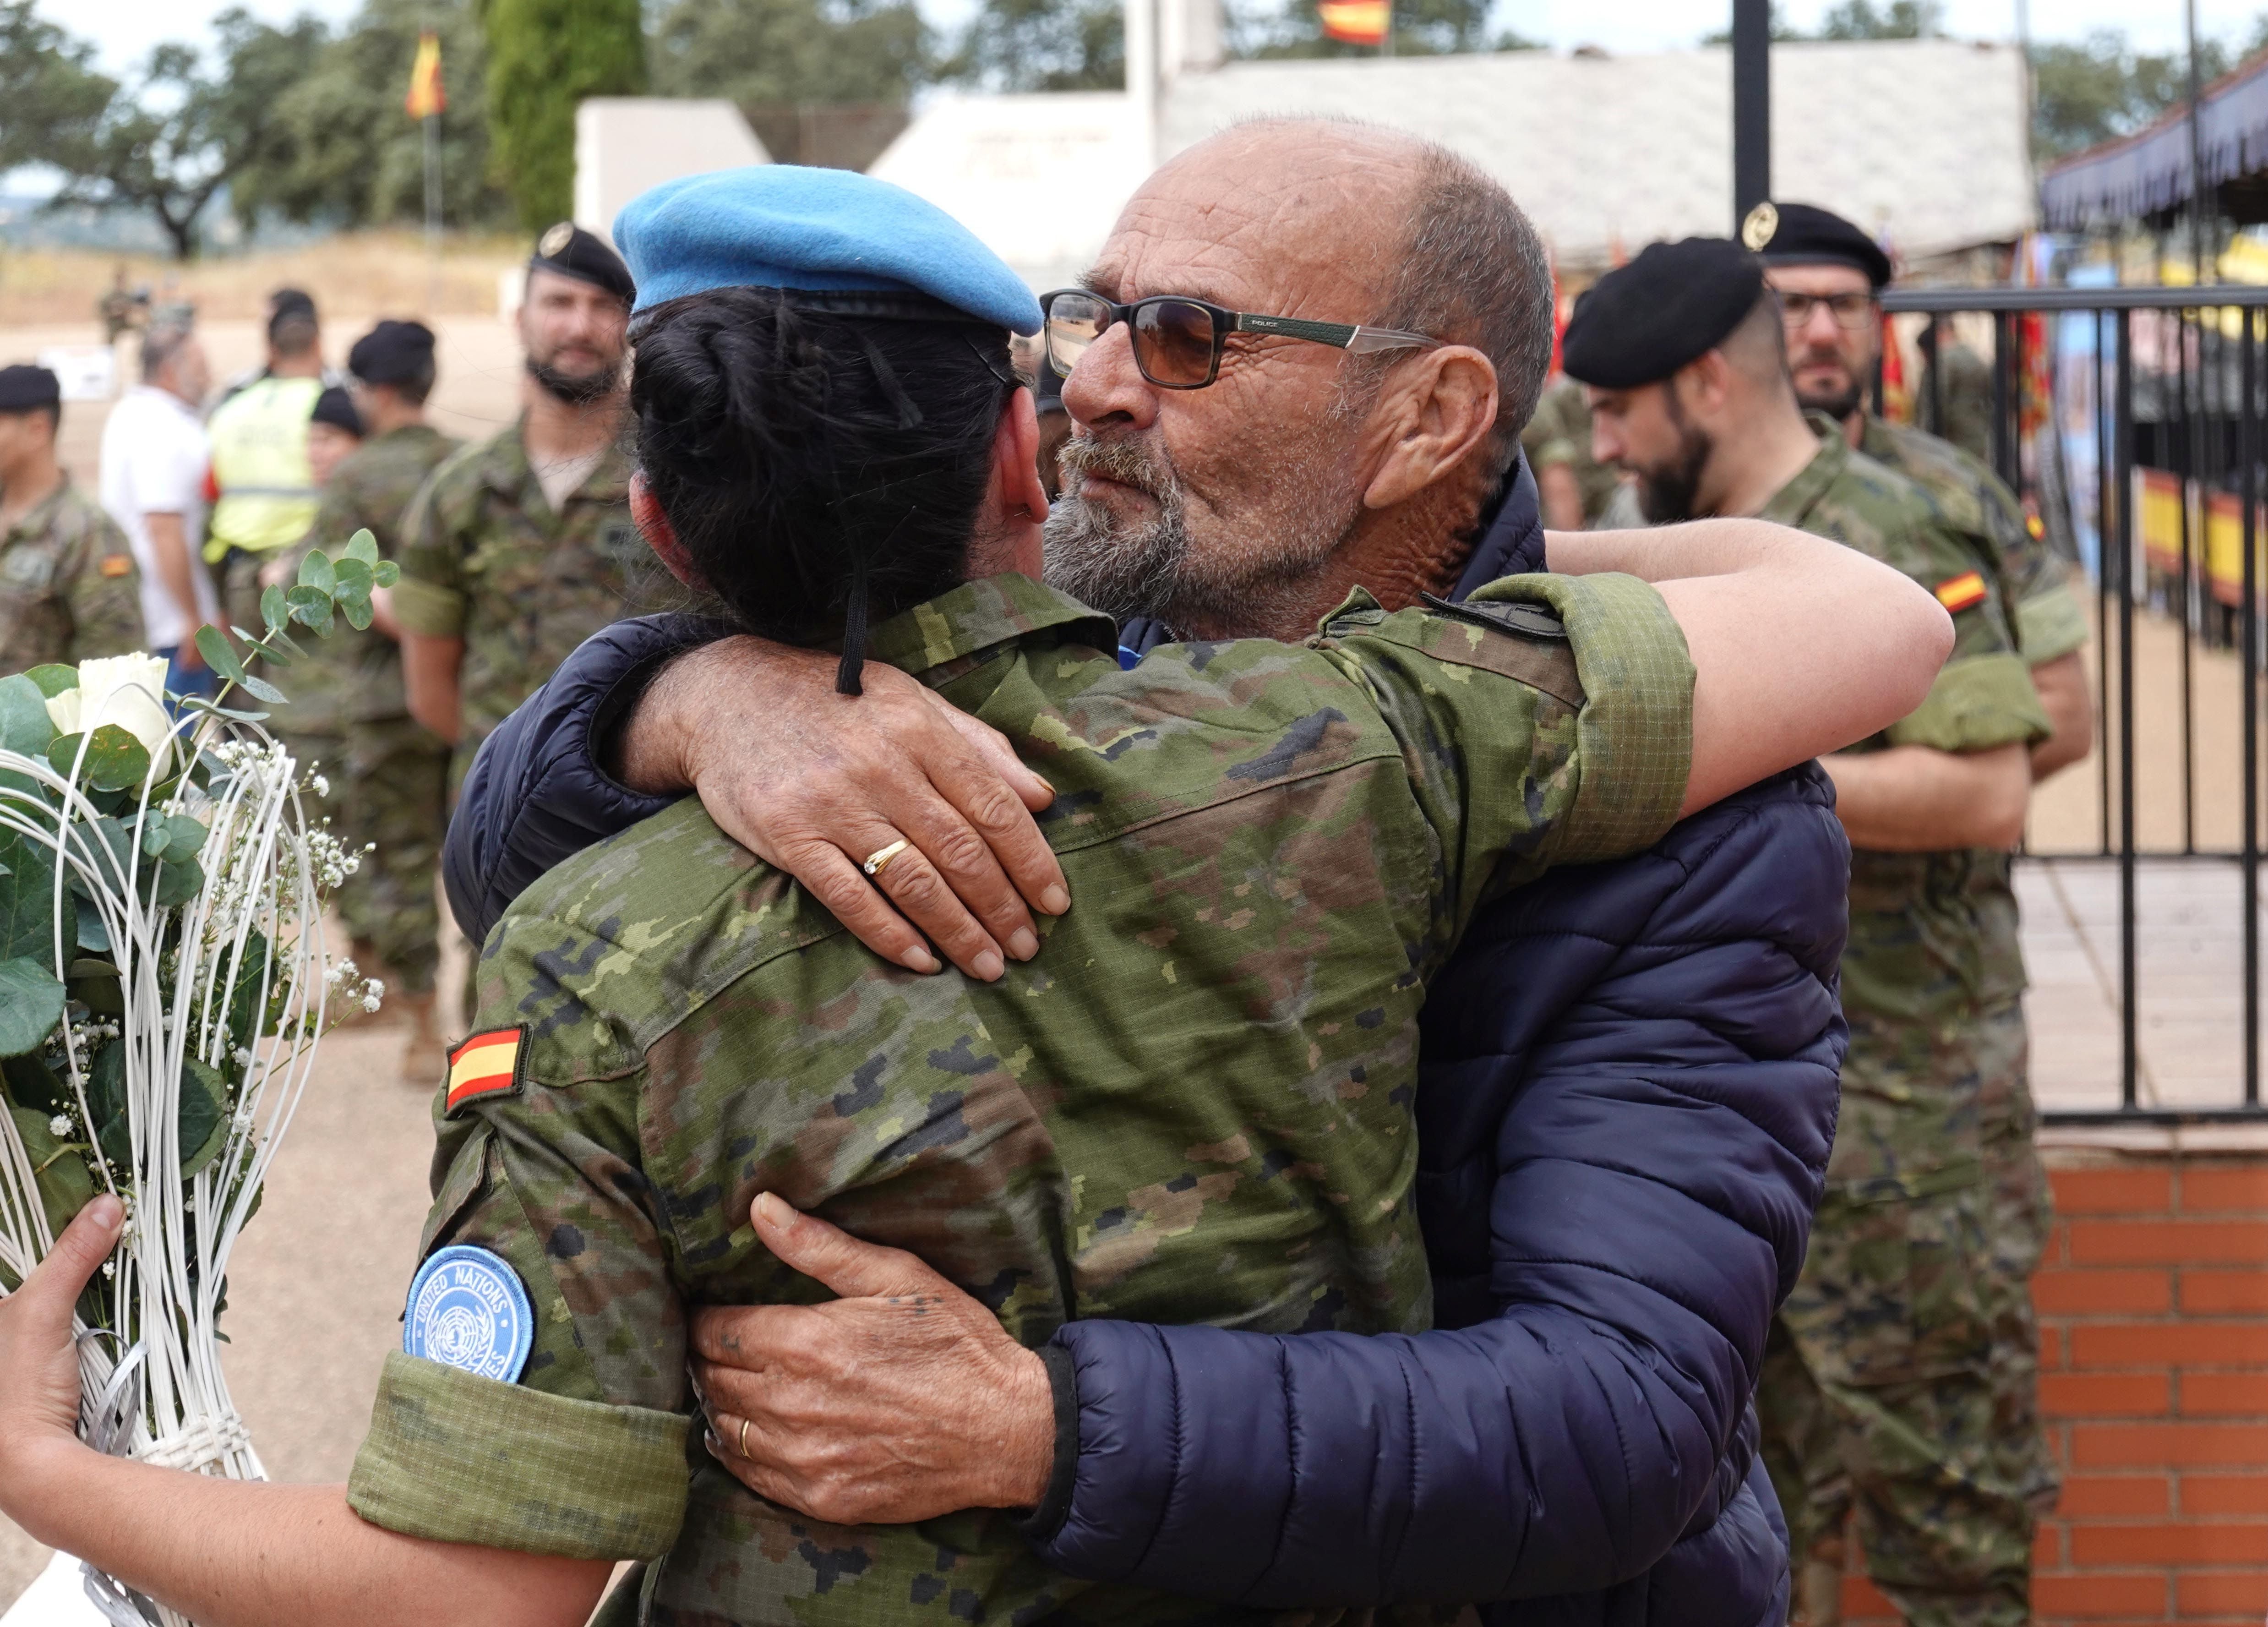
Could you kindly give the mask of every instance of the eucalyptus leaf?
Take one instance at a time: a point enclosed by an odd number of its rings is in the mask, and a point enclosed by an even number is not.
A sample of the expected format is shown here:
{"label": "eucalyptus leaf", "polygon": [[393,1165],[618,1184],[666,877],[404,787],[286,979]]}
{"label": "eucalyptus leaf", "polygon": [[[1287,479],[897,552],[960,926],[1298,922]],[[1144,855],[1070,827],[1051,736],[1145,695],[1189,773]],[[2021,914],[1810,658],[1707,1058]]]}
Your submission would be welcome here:
{"label": "eucalyptus leaf", "polygon": [[156,882],[151,902],[158,909],[173,909],[188,902],[202,885],[203,872],[195,859],[180,863],[161,863],[158,867]]}
{"label": "eucalyptus leaf", "polygon": [[350,626],[357,630],[368,630],[374,619],[374,607],[367,595],[358,598],[342,598],[340,608]]}
{"label": "eucalyptus leaf", "polygon": [[357,530],[349,540],[340,563],[353,561],[374,568],[380,561],[374,534],[367,526]]}
{"label": "eucalyptus leaf", "polygon": [[77,918],[76,944],[79,948],[107,953],[112,946],[99,908],[92,901],[84,896],[73,894]]}
{"label": "eucalyptus leaf", "polygon": [[152,858],[161,854],[168,844],[170,838],[164,814],[152,814],[143,822],[140,839],[141,850]]}
{"label": "eucalyptus leaf", "polygon": [[[117,725],[107,724],[95,728],[91,736],[75,734],[58,738],[48,746],[48,758],[58,774],[73,775],[99,791],[121,791],[139,787],[151,769],[151,754],[131,733]],[[85,741],[84,759],[80,756],[82,740]]]}
{"label": "eucalyptus leaf", "polygon": [[223,677],[239,683],[244,682],[246,675],[245,667],[226,635],[216,627],[206,625],[199,627],[195,637],[196,648],[210,667]]}
{"label": "eucalyptus leaf", "polygon": [[125,1004],[122,985],[117,968],[106,961],[87,958],[72,961],[66,975],[69,997],[81,1003],[93,1014],[118,1018],[125,1016]]}
{"label": "eucalyptus leaf", "polygon": [[23,674],[33,683],[46,698],[52,698],[79,687],[79,678],[76,666],[65,664],[48,663],[31,667]]}
{"label": "eucalyptus leaf", "polygon": [[206,826],[188,814],[173,813],[163,816],[167,836],[167,843],[163,857],[173,862],[180,862],[195,857],[202,850],[209,833]]}
{"label": "eucalyptus leaf", "polygon": [[95,1117],[99,1146],[112,1163],[122,1168],[131,1164],[131,1134],[126,1114],[125,1068],[125,1045],[123,1040],[110,1041],[96,1054],[88,1070],[85,1087],[88,1103]]}
{"label": "eucalyptus leaf", "polygon": [[28,675],[18,674],[0,680],[0,748],[31,755],[43,755],[55,734],[53,723],[46,709],[44,695]]}
{"label": "eucalyptus leaf", "polygon": [[0,1059],[0,1081],[9,1102],[14,1106],[35,1109],[49,1115],[63,1110],[72,1102],[69,1085],[36,1053]]}
{"label": "eucalyptus leaf", "polygon": [[299,586],[318,591],[328,596],[334,591],[337,578],[330,560],[320,549],[313,549],[302,557],[298,576]]}
{"label": "eucalyptus leaf", "polygon": [[245,689],[261,701],[272,704],[288,704],[287,696],[275,686],[259,678],[247,675],[242,683]]}
{"label": "eucalyptus leaf", "polygon": [[81,1152],[84,1144],[65,1141],[54,1135],[48,1122],[53,1115],[18,1106],[9,1110],[17,1132],[33,1167],[45,1218],[51,1231],[58,1234],[95,1195],[95,1185]]}
{"label": "eucalyptus leaf", "polygon": [[0,831],[0,865],[6,872],[0,875],[0,960],[26,954],[39,958],[44,963],[52,953],[55,917],[55,872],[51,852],[44,846],[9,831]]}
{"label": "eucalyptus leaf", "polygon": [[217,1070],[198,1060],[185,1057],[180,1084],[178,1139],[184,1181],[193,1177],[218,1157],[225,1144],[228,1123],[225,1082]]}
{"label": "eucalyptus leaf", "polygon": [[338,561],[335,568],[335,585],[334,590],[335,596],[341,596],[357,592],[366,594],[374,583],[374,561],[365,562],[350,557]]}
{"label": "eucalyptus leaf", "polygon": [[260,600],[261,616],[265,627],[271,635],[286,626],[289,617],[289,609],[284,588],[280,585],[271,584],[262,589]]}
{"label": "eucalyptus leaf", "polygon": [[63,1019],[66,990],[44,961],[23,956],[0,961],[0,1056],[18,1056],[37,1050]]}
{"label": "eucalyptus leaf", "polygon": [[389,560],[382,560],[374,569],[374,585],[379,587],[391,588],[397,585],[401,576],[398,563]]}

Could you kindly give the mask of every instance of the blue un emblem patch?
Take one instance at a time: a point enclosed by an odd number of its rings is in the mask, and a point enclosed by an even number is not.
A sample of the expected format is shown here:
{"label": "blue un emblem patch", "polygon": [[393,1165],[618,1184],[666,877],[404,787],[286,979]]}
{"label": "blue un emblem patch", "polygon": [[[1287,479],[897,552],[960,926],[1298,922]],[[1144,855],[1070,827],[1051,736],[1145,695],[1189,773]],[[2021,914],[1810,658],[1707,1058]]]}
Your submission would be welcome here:
{"label": "blue un emblem patch", "polygon": [[533,1347],[534,1319],[528,1295],[514,1270],[496,1253],[476,1247],[455,1245],[434,1252],[416,1273],[409,1293],[402,1347],[406,1353],[507,1383],[518,1380]]}

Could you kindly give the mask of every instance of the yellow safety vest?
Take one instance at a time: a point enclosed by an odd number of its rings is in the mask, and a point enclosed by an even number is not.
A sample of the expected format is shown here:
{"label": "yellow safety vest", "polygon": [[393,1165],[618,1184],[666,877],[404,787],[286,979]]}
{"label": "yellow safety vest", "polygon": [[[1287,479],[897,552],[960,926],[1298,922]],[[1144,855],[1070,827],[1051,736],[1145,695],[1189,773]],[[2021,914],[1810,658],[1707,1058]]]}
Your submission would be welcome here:
{"label": "yellow safety vest", "polygon": [[294,545],[306,534],[319,511],[320,498],[307,454],[308,426],[324,384],[314,378],[267,379],[247,387],[217,410],[207,425],[214,487],[219,494],[210,518],[204,555],[208,562],[219,562],[232,547],[259,554]]}

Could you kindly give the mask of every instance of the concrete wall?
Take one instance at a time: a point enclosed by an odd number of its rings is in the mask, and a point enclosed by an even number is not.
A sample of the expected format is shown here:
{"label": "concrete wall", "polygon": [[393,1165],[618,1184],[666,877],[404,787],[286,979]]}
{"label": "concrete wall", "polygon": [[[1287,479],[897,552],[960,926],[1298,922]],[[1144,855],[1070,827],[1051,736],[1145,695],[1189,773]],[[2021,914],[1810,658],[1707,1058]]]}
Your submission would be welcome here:
{"label": "concrete wall", "polygon": [[592,98],[578,104],[576,122],[575,223],[608,237],[615,215],[631,198],[659,183],[683,176],[770,162],[770,158],[733,103],[723,100],[650,98]]}

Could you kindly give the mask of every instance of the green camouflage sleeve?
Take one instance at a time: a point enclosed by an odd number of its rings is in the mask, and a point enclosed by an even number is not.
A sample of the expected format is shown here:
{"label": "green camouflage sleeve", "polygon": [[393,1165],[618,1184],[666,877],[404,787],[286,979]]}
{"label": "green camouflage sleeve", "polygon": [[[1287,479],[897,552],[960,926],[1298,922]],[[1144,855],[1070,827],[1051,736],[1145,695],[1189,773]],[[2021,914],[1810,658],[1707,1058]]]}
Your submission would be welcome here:
{"label": "green camouflage sleeve", "polygon": [[[1970,577],[1984,583],[1978,597],[1952,611],[1955,637],[1954,650],[1920,706],[1877,739],[1883,745],[1920,745],[1948,752],[1974,752],[2045,739],[2052,729],[2031,682],[2026,658],[2018,652],[1995,578]],[[1944,533],[1936,556],[1960,559],[1958,540]],[[1943,599],[1963,578],[1955,575],[1938,583],[1924,582]]]}
{"label": "green camouflage sleeve", "polygon": [[2014,607],[2015,634],[2026,664],[2036,667],[2084,648],[2091,637],[2087,615],[2070,582],[2066,567],[2043,548],[2050,570],[2036,590],[2018,599]]}
{"label": "green camouflage sleeve", "polygon": [[2027,666],[2038,666],[2084,647],[2090,637],[2083,607],[2069,585],[2067,567],[2046,543],[2012,493],[1987,469],[1980,469],[1978,483],[1980,502],[1988,531],[1999,551],[1998,565],[2017,646]]}
{"label": "green camouflage sleeve", "polygon": [[690,1402],[684,1314],[672,1285],[663,1226],[642,1200],[652,1190],[640,1171],[637,1107],[644,1075],[556,1089],[539,1082],[540,1059],[515,1093],[482,1100],[441,1123],[440,1181],[420,1255],[448,1244],[469,1244],[498,1255],[525,1286],[536,1321],[532,1351],[516,1384],[395,1352],[388,1358],[367,1438],[349,1481],[349,1502],[364,1519],[406,1535],[565,1557],[615,1560],[658,1557],[673,1542],[685,1512]]}
{"label": "green camouflage sleeve", "polygon": [[144,650],[147,642],[141,608],[138,573],[126,537],[108,515],[90,506],[93,518],[65,566],[71,575],[68,600],[73,631],[68,660],[73,662]]}
{"label": "green camouflage sleeve", "polygon": [[1450,905],[1460,922],[1486,896],[1533,878],[1551,865],[1605,859],[1639,851],[1660,838],[1677,817],[1690,766],[1693,670],[1683,636],[1657,591],[1631,576],[1518,576],[1485,586],[1462,605],[1387,615],[1360,591],[1327,622],[1322,648],[1366,686],[1402,747],[1412,791],[1441,844],[1454,879]]}
{"label": "green camouflage sleeve", "polygon": [[400,562],[401,576],[392,593],[395,617],[404,629],[425,637],[453,637],[462,636],[467,602],[460,562],[444,480],[458,465],[453,458],[438,467],[412,501],[403,523],[403,543]]}

